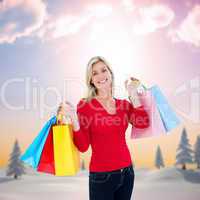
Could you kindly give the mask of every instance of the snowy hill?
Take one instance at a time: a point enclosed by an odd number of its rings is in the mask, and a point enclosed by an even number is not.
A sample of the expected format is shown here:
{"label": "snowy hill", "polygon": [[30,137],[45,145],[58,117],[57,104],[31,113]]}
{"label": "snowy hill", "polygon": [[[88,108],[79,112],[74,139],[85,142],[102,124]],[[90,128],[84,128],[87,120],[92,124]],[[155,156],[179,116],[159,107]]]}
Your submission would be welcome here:
{"label": "snowy hill", "polygon": [[199,183],[200,185],[200,171],[178,169],[174,167],[170,167],[168,168],[161,168],[160,170],[156,169],[155,170],[141,169],[135,169],[136,176],[137,180],[143,181],[158,182],[169,182],[174,181],[178,182],[183,181],[195,183]]}
{"label": "snowy hill", "polygon": [[[178,169],[172,168],[161,168],[159,171],[158,169],[146,171],[146,173],[142,172],[143,175],[144,173],[143,180],[146,181],[156,182],[159,181],[165,182],[170,181],[183,181],[184,179],[184,178],[183,174],[180,173]],[[137,170],[136,171],[137,173]],[[139,173],[140,175],[140,172]]]}
{"label": "snowy hill", "polygon": [[6,173],[6,169],[4,168],[0,168],[0,177],[4,177]]}
{"label": "snowy hill", "polygon": [[[5,174],[5,169],[0,170],[0,200],[34,200],[40,198],[44,200],[52,200],[56,199],[61,200],[65,197],[65,199],[73,199],[88,200],[88,171],[80,171],[76,176],[72,177],[57,177],[52,175],[40,173],[35,174],[30,170],[31,173],[23,176],[18,180],[14,180],[4,176]],[[200,192],[200,172],[191,170],[185,171],[179,169],[173,168],[166,168],[159,170],[139,169],[135,169],[135,185],[132,199],[141,200],[166,200],[170,199],[183,200],[199,200]]]}

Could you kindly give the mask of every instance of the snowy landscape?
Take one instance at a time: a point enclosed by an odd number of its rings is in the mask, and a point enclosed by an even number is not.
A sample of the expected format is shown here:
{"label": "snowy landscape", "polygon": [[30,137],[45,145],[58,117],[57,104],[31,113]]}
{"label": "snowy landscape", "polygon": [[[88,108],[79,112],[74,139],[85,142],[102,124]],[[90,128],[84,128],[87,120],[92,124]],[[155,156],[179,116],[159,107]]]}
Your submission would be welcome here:
{"label": "snowy landscape", "polygon": [[[188,139],[186,130],[183,129],[176,155],[176,164],[172,167],[167,167],[165,164],[160,146],[157,147],[155,158],[155,169],[145,168],[135,168],[135,183],[132,200],[166,200],[170,199],[181,200],[200,200],[200,136],[198,136],[194,149],[192,149]],[[85,167],[84,162],[82,162],[81,169],[76,176],[66,176],[60,177],[45,173],[35,171],[29,166],[23,164],[19,158],[21,154],[21,151],[17,140],[14,144],[13,149],[10,155],[8,166],[0,169],[0,200],[31,200],[40,199],[47,200],[75,199],[88,200],[89,196],[88,171]],[[194,163],[195,168],[188,168],[188,164]]]}
{"label": "snowy landscape", "polygon": [[[51,200],[76,199],[87,200],[89,199],[88,190],[88,171],[84,170],[79,172],[76,176],[72,177],[57,177],[49,174],[39,173],[29,170],[27,174],[23,176],[16,180],[10,177],[6,177],[5,169],[1,169],[0,174],[0,200],[25,200],[46,199]],[[173,167],[169,168],[165,168],[152,170],[141,168],[143,169],[135,169],[135,173],[136,175],[134,191],[131,199],[138,200],[160,200],[158,199],[166,200],[170,199],[181,200],[199,200],[200,194],[200,171],[196,170],[184,170]]]}

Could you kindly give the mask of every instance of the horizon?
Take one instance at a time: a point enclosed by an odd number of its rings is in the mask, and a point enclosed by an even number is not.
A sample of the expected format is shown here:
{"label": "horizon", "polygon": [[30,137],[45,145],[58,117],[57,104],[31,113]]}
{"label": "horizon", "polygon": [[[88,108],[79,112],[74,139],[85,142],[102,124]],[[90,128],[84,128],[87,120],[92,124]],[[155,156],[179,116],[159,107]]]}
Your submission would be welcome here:
{"label": "horizon", "polygon": [[[138,78],[148,88],[157,84],[182,122],[181,126],[170,132],[168,136],[130,140],[130,127],[126,130],[127,142],[133,158],[137,166],[145,166],[152,168],[157,145],[160,145],[167,166],[171,166],[174,162],[176,149],[179,142],[182,128],[186,127],[190,144],[194,145],[197,137],[200,133],[200,43],[200,28],[199,24],[200,14],[200,0],[184,0],[180,2],[169,0],[150,1],[146,0],[129,0],[107,1],[103,0],[85,1],[72,1],[32,0],[27,3],[21,0],[0,1],[0,27],[0,70],[1,99],[0,108],[1,112],[0,119],[1,124],[0,141],[0,167],[6,166],[16,137],[18,139],[22,152],[29,146],[46,121],[55,113],[59,103],[64,99],[68,99],[75,107],[86,91],[85,76],[87,63],[91,57],[98,55],[104,56],[110,63],[115,75],[115,97],[127,100],[128,96],[124,86],[124,80],[131,76]],[[88,165],[90,151],[83,155]]]}

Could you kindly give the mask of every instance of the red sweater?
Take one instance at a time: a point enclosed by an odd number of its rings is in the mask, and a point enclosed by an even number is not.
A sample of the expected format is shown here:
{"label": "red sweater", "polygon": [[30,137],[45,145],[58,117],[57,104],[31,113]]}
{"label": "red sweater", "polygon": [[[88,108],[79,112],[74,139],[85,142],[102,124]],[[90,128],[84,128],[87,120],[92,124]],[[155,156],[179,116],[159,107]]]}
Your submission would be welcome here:
{"label": "red sweater", "polygon": [[90,144],[92,149],[92,154],[89,167],[89,171],[96,172],[110,171],[118,169],[129,166],[132,163],[130,154],[125,138],[125,133],[129,123],[138,128],[147,128],[149,125],[149,120],[148,115],[142,106],[134,108],[130,102],[126,100],[117,99],[115,98],[116,107],[117,111],[116,114],[111,114],[107,112],[103,106],[97,99],[94,98],[88,102],[80,100],[77,106],[77,112],[79,120],[80,125],[80,129],[77,131],[73,131],[74,135],[74,142],[80,152],[86,152]]}

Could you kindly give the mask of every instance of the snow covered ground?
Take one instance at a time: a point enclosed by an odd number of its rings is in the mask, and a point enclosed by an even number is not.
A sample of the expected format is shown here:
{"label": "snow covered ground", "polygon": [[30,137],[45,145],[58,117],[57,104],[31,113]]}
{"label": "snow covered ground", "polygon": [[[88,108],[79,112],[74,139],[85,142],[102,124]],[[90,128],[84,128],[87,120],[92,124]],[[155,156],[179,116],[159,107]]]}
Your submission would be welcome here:
{"label": "snow covered ground", "polygon": [[[5,177],[5,170],[1,169],[0,172],[0,200],[34,200],[38,199],[49,200],[56,200],[73,199],[88,200],[88,171],[81,171],[77,176],[73,177],[57,177],[47,174],[35,173],[29,170],[29,174],[25,175],[19,180],[14,180],[11,178]],[[200,172],[190,170],[184,171],[174,168],[167,168],[159,170],[135,169],[136,178],[135,181],[135,185],[133,194],[132,199],[137,200],[167,200],[171,199],[180,200],[200,200]]]}

